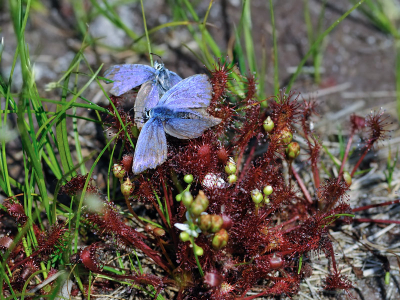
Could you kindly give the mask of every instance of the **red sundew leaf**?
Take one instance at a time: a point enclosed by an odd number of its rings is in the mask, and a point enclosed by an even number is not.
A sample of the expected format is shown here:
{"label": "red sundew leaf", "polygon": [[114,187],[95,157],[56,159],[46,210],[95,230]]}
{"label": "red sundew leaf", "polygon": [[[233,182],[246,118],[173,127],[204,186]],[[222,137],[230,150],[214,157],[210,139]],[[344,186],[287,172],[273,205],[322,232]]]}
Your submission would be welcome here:
{"label": "red sundew leaf", "polygon": [[38,235],[37,234],[38,246],[38,251],[44,253],[49,254],[56,250],[56,247],[61,246],[61,244],[63,237],[64,233],[68,230],[65,228],[65,224],[56,224],[47,232],[43,232]]}
{"label": "red sundew leaf", "polygon": [[350,117],[351,126],[352,128],[352,132],[355,132],[363,129],[364,127],[365,129],[366,122],[365,118],[360,116],[358,116],[354,114],[353,113]]}
{"label": "red sundew leaf", "polygon": [[16,202],[4,201],[3,205],[6,207],[7,211],[8,214],[16,219],[16,221],[22,225],[25,224],[28,218],[25,213],[24,208],[20,203]]}
{"label": "red sundew leaf", "polygon": [[[84,175],[82,175],[78,174],[70,180],[60,188],[60,193],[63,193],[68,195],[71,196],[75,195],[83,190],[88,174]],[[95,194],[99,194],[99,192],[97,188],[92,184],[92,180],[91,178],[87,187],[87,192],[90,193]]]}
{"label": "red sundew leaf", "polygon": [[8,249],[12,244],[13,243],[13,239],[7,236],[5,236],[0,238],[0,249]]}
{"label": "red sundew leaf", "polygon": [[39,266],[35,260],[34,259],[30,259],[32,260],[27,261],[24,265],[20,275],[23,280],[26,280],[30,275],[39,270]]}
{"label": "red sundew leaf", "polygon": [[[293,126],[293,124],[297,122],[300,115],[300,104],[297,100],[300,95],[294,92],[289,92],[287,95],[283,89],[276,98],[276,101],[271,101],[270,104],[272,111],[271,118],[274,123],[274,132],[277,133],[287,128],[291,129]],[[295,95],[296,97],[292,99]]]}
{"label": "red sundew leaf", "polygon": [[219,100],[225,96],[227,84],[229,80],[229,76],[234,66],[229,66],[229,63],[227,61],[223,62],[220,61],[222,60],[218,60],[218,62],[214,65],[214,69],[210,69],[209,71],[211,76],[210,79],[211,85],[212,83],[213,93],[211,102],[211,106],[214,106]]}
{"label": "red sundew leaf", "polygon": [[80,260],[85,267],[90,270],[97,273],[102,272],[102,268],[101,263],[97,261],[96,256],[96,251],[98,247],[99,247],[97,243],[95,243],[83,249],[80,253]]}
{"label": "red sundew leaf", "polygon": [[319,191],[319,195],[320,201],[322,200],[331,205],[336,203],[340,201],[343,201],[348,200],[349,196],[348,196],[347,192],[349,189],[349,185],[343,180],[339,180],[339,182],[337,178],[333,178],[326,180],[320,187],[318,191]]}
{"label": "red sundew leaf", "polygon": [[346,291],[347,293],[350,288],[353,288],[352,282],[348,280],[346,276],[341,274],[340,271],[335,270],[333,273],[328,275],[325,280],[325,284],[324,289],[327,290],[332,290],[341,289]]}
{"label": "red sundew leaf", "polygon": [[388,115],[384,115],[384,111],[382,110],[377,111],[379,112],[372,112],[366,117],[365,122],[365,126],[368,128],[369,138],[367,142],[367,148],[371,148],[375,142],[380,141],[381,141],[387,138],[387,134],[389,130],[388,130],[384,128],[392,123],[387,122],[387,121],[389,117]]}

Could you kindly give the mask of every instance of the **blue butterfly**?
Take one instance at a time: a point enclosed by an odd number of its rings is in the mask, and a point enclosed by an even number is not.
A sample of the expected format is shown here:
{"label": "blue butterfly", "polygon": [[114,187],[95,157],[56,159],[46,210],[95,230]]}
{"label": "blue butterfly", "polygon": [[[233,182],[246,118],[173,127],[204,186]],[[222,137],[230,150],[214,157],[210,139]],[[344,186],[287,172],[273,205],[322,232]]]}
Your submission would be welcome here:
{"label": "blue butterfly", "polygon": [[[159,63],[155,60],[154,67],[140,64],[126,64],[113,66],[104,72],[104,77],[114,81],[110,93],[116,96],[119,96],[140,85],[146,83],[151,86],[151,90],[157,90],[161,96],[168,90],[182,80],[180,76],[173,72],[165,68],[163,63]],[[147,95],[143,93],[145,92],[142,87],[139,91],[138,96],[145,99]],[[149,90],[145,91],[149,93]]]}
{"label": "blue butterfly", "polygon": [[[138,138],[134,155],[132,170],[134,174],[140,173],[147,169],[155,168],[167,159],[167,150],[166,133],[180,139],[190,139],[199,137],[203,132],[209,128],[219,124],[222,120],[209,115],[206,110],[210,103],[211,99],[212,88],[207,76],[203,74],[198,74],[187,78],[172,87],[159,99],[159,95],[154,91],[149,92],[146,99],[140,100],[144,103],[135,104],[135,120],[143,120],[143,126]],[[151,88],[145,84],[141,88],[146,89]]]}

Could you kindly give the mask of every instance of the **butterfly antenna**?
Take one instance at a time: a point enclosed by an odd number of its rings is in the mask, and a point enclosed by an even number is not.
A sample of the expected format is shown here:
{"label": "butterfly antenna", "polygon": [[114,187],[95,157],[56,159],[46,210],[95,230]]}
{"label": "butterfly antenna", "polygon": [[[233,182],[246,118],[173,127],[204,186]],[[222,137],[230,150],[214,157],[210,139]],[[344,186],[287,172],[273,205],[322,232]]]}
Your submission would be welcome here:
{"label": "butterfly antenna", "polygon": [[156,56],[161,60],[161,61],[163,65],[163,61],[161,57],[161,56],[158,55],[154,53],[150,52],[150,54]]}

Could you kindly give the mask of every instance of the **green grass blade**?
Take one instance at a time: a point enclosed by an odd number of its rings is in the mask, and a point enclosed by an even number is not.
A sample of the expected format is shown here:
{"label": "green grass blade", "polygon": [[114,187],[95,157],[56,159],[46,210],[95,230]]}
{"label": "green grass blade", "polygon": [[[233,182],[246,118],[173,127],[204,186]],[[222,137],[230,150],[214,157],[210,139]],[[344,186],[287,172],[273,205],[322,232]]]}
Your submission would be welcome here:
{"label": "green grass blade", "polygon": [[311,47],[299,64],[297,68],[295,73],[292,76],[287,87],[287,90],[290,90],[294,82],[297,78],[301,71],[305,63],[308,58],[319,45],[324,38],[339,24],[352,12],[360,6],[365,0],[361,0],[358,2],[351,8],[347,11],[337,20],[326,30],[321,34]]}

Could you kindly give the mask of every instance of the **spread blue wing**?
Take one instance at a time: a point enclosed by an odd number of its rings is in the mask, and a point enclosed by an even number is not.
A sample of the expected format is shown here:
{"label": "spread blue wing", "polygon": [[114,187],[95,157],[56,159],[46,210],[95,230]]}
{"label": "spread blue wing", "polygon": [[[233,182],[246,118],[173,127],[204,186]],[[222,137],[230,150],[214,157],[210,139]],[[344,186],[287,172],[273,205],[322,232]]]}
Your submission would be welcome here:
{"label": "spread blue wing", "polygon": [[181,80],[182,82],[182,78],[174,72],[173,71],[169,71],[170,85],[172,87],[179,83]]}
{"label": "spread blue wing", "polygon": [[197,74],[189,77],[181,81],[170,89],[164,94],[160,100],[158,105],[166,106],[173,109],[196,108],[204,108],[210,105],[211,97],[211,85],[209,81],[207,76],[203,74]]}
{"label": "spread blue wing", "polygon": [[203,134],[203,132],[209,128],[219,124],[221,120],[212,116],[208,115],[205,109],[199,109],[195,111],[187,111],[189,118],[181,119],[183,118],[172,118],[165,121],[164,125],[164,129],[166,133],[180,139],[189,139],[196,138]]}
{"label": "spread blue wing", "polygon": [[136,148],[134,155],[132,170],[134,174],[138,174],[149,168],[153,169],[164,162],[167,158],[167,147],[166,138],[163,125],[160,119],[152,118],[145,123],[137,141]]}
{"label": "spread blue wing", "polygon": [[104,77],[114,81],[112,89],[110,91],[114,96],[119,96],[132,89],[140,85],[149,80],[155,79],[155,74],[156,70],[150,66],[138,64],[125,64],[121,65],[116,65],[110,68],[104,73]]}
{"label": "spread blue wing", "polygon": [[141,129],[145,121],[146,113],[152,108],[156,106],[159,100],[159,94],[156,82],[153,79],[144,83],[141,87],[137,95],[134,106],[135,118],[135,122],[138,128]]}

